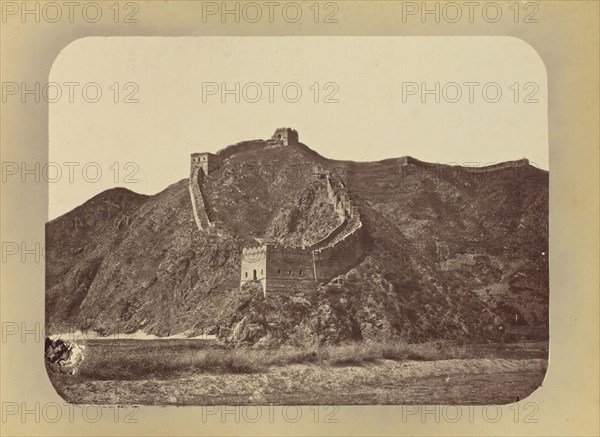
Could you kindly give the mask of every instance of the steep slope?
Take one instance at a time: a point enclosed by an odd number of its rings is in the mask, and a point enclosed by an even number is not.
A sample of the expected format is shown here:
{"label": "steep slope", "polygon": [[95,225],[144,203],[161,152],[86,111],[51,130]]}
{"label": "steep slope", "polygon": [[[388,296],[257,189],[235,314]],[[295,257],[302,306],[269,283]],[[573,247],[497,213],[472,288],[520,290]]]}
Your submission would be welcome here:
{"label": "steep slope", "polygon": [[46,313],[47,321],[58,320],[68,322],[74,319],[79,312],[79,307],[86,295],[106,254],[119,245],[126,236],[131,224],[132,217],[136,211],[149,197],[121,188],[116,188],[101,193],[70,212],[46,224]]}
{"label": "steep slope", "polygon": [[[72,236],[74,257],[55,256],[47,261],[47,322],[50,333],[74,327],[107,333],[143,331],[155,334],[218,332],[223,339],[237,343],[299,343],[401,337],[411,341],[443,338],[469,340],[498,339],[500,326],[510,326],[518,315],[519,324],[548,328],[548,173],[520,163],[482,173],[465,168],[427,164],[407,157],[372,163],[329,161],[303,145],[283,147],[257,139],[221,150],[222,166],[205,177],[203,189],[211,222],[216,224],[211,232],[199,231],[194,223],[186,179],[151,197],[111,189],[97,197],[120,206],[99,214],[97,198],[46,225],[49,246],[63,246],[71,222],[88,223]],[[340,224],[340,218],[327,196],[323,170],[346,191],[357,208],[364,230],[364,253],[358,264],[329,284],[315,284],[315,291],[296,291],[292,285],[288,293],[263,299],[260,292],[251,288],[239,290],[241,248],[263,238],[293,247],[308,246],[322,239]]]}

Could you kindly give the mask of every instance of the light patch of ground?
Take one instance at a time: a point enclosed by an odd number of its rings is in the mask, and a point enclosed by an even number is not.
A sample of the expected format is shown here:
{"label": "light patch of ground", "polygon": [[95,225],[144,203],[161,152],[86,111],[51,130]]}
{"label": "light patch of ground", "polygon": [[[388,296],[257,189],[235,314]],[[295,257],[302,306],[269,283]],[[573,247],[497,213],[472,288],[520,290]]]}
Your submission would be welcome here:
{"label": "light patch of ground", "polygon": [[473,290],[481,299],[486,300],[492,297],[506,295],[508,292],[510,287],[508,283],[493,283],[486,286],[482,288]]}
{"label": "light patch of ground", "polygon": [[107,336],[102,336],[94,331],[87,331],[83,332],[78,330],[67,333],[61,333],[49,335],[49,338],[54,339],[60,338],[73,341],[96,340],[168,340],[175,339],[198,340],[212,340],[216,339],[216,335],[208,335],[204,334],[199,336],[189,337],[191,331],[186,331],[166,337],[161,337],[139,330],[133,333],[129,334],[118,333]]}
{"label": "light patch of ground", "polygon": [[447,259],[439,263],[441,271],[449,271],[459,269],[466,265],[471,266],[475,264],[475,258],[474,254],[457,254],[455,257]]}

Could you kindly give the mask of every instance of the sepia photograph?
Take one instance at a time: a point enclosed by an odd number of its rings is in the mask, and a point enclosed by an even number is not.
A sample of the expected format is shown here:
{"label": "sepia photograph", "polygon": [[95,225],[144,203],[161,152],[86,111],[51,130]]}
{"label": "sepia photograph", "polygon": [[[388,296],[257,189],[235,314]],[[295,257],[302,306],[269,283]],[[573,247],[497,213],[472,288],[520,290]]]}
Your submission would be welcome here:
{"label": "sepia photograph", "polygon": [[600,425],[600,2],[584,0],[480,1],[329,0],[265,1],[144,0],[0,1],[0,436],[357,436],[599,436]]}
{"label": "sepia photograph", "polygon": [[[50,107],[50,156],[53,163],[77,156],[72,182],[64,178],[49,187],[49,209],[58,215],[46,224],[46,362],[52,384],[63,398],[74,403],[189,405],[236,404],[502,404],[524,399],[542,384],[547,366],[549,336],[547,83],[543,64],[532,47],[512,38],[330,38],[83,39],[63,49],[49,76],[59,85],[74,75],[95,84],[83,92],[81,102],[58,101]],[[109,96],[91,105],[86,100],[102,95],[103,84]]]}

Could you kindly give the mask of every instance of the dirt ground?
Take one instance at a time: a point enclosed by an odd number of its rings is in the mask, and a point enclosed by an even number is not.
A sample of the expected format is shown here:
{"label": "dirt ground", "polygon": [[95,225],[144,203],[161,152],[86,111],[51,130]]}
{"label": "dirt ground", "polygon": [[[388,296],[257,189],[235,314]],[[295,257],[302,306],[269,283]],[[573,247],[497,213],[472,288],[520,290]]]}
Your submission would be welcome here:
{"label": "dirt ground", "polygon": [[518,354],[507,354],[513,357],[454,359],[431,361],[402,361],[383,360],[359,366],[334,366],[323,363],[273,366],[260,373],[232,374],[197,373],[169,379],[123,380],[86,380],[70,375],[50,373],[52,383],[64,399],[72,403],[160,405],[289,405],[410,404],[504,404],[524,399],[542,384],[548,361],[532,350],[541,352],[540,345],[518,347]]}

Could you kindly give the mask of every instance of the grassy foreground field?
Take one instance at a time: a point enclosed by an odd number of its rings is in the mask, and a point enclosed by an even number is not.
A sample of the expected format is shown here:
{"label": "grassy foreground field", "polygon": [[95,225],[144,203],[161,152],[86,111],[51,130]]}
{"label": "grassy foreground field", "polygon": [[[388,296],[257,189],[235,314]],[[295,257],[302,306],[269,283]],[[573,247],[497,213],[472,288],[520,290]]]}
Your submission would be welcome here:
{"label": "grassy foreground field", "polygon": [[85,358],[77,374],[69,375],[49,372],[50,379],[61,396],[73,403],[124,404],[230,405],[251,404],[392,404],[406,403],[481,404],[503,404],[524,398],[541,385],[547,365],[548,342],[506,344],[458,345],[431,343],[410,345],[403,343],[359,343],[310,349],[286,348],[272,350],[228,349],[208,340],[86,340]]}

